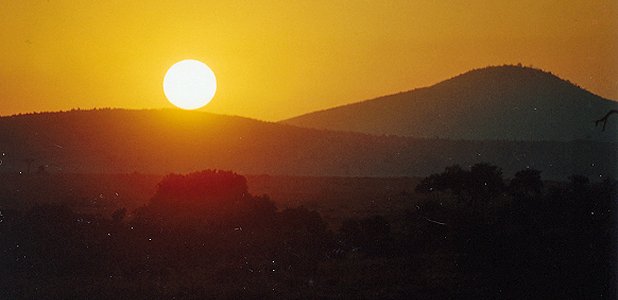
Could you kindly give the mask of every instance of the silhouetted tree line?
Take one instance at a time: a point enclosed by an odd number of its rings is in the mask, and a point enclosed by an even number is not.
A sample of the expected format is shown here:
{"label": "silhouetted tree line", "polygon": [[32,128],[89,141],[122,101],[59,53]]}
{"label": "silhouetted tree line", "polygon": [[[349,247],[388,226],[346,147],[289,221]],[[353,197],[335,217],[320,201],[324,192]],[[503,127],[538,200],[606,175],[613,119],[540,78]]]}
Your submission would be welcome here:
{"label": "silhouetted tree line", "polygon": [[[416,192],[426,194],[426,198],[405,214],[399,232],[393,232],[388,221],[380,216],[345,222],[338,233],[339,241],[349,253],[362,252],[368,256],[381,256],[409,266],[403,274],[412,281],[424,282],[430,293],[417,293],[428,298],[520,299],[613,299],[616,295],[616,204],[615,181],[608,179],[592,184],[587,177],[575,175],[570,177],[567,183],[547,183],[542,181],[540,171],[533,169],[519,170],[509,182],[504,179],[500,167],[480,162],[467,170],[458,165],[447,167],[444,172],[428,176],[417,185]],[[440,287],[450,292],[431,290],[433,284],[427,277],[441,281]],[[442,274],[433,274],[438,268]],[[404,257],[404,261],[398,261],[397,257]],[[431,266],[424,266],[426,259]],[[437,279],[446,274],[448,278]]]}
{"label": "silhouetted tree line", "polygon": [[[538,170],[528,169],[517,172],[507,185],[498,167],[487,164],[476,164],[467,171],[456,165],[447,168],[444,172],[427,177],[417,187],[417,191],[430,194],[443,193],[442,197],[430,198],[417,210],[410,213],[410,220],[429,219],[442,220],[443,226],[433,223],[424,226],[442,227],[439,232],[422,232],[433,235],[434,240],[441,234],[456,254],[456,269],[462,277],[464,289],[460,295],[487,298],[612,298],[616,295],[615,258],[616,215],[615,206],[615,181],[607,179],[598,183],[592,183],[584,176],[571,176],[568,183],[544,183]],[[436,204],[450,195],[455,198],[455,205],[449,206]],[[422,236],[421,241],[425,242],[432,237]],[[411,237],[409,242],[419,237]]]}
{"label": "silhouetted tree line", "polygon": [[[246,289],[237,290],[238,295],[260,297],[262,292],[270,290],[274,283],[284,280],[303,282],[304,278],[313,276],[318,262],[326,259],[334,247],[334,238],[319,215],[302,207],[277,211],[273,202],[266,196],[254,196],[248,193],[245,177],[230,172],[216,171],[205,171],[187,175],[169,175],[162,180],[149,204],[128,215],[126,209],[117,209],[109,219],[100,216],[79,214],[62,205],[40,205],[26,212],[4,211],[0,229],[0,245],[3,254],[0,259],[1,278],[13,278],[3,284],[26,282],[43,282],[52,278],[119,278],[132,281],[144,280],[158,282],[177,281],[192,273],[211,282],[232,283]],[[17,290],[13,288],[0,292],[15,298],[45,297],[54,299],[53,295],[37,294],[33,289]],[[146,291],[138,298],[158,295],[182,297],[183,289],[176,287],[160,294],[155,291]],[[57,298],[85,297],[93,291],[70,289],[61,291]],[[210,290],[192,291],[192,297],[206,297]],[[263,281],[264,286],[257,285],[254,280]],[[111,287],[107,292],[113,294],[117,292]],[[121,292],[122,297],[132,297]]]}
{"label": "silhouetted tree line", "polygon": [[120,298],[135,299],[162,298],[384,298],[388,299],[439,298],[612,298],[615,294],[615,183],[610,179],[596,184],[581,176],[571,176],[568,183],[550,183],[541,181],[541,172],[533,169],[522,170],[506,182],[499,167],[479,163],[466,170],[459,166],[447,167],[444,172],[427,177],[415,189],[426,196],[401,216],[377,216],[349,219],[335,232],[331,231],[318,213],[302,207],[278,210],[268,197],[249,194],[245,178],[232,172],[206,171],[185,175],[170,174],[162,180],[149,204],[131,212],[120,208],[108,217],[75,213],[63,205],[41,205],[27,211],[1,211],[0,216],[0,296],[7,298]]}

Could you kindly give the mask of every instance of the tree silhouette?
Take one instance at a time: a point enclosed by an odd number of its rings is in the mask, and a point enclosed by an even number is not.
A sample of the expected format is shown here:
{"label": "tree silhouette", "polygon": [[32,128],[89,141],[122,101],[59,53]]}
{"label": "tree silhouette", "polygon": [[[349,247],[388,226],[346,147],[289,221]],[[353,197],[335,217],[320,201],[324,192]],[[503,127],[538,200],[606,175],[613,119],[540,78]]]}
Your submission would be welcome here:
{"label": "tree silhouette", "polygon": [[458,165],[454,165],[445,168],[445,171],[439,174],[433,174],[423,179],[419,185],[414,189],[418,192],[425,193],[436,191],[443,191],[449,189],[456,195],[459,196],[466,190],[469,172],[464,170]]}
{"label": "tree silhouette", "polygon": [[595,126],[598,126],[601,122],[603,123],[602,130],[605,131],[607,122],[608,122],[608,118],[613,114],[614,114],[618,113],[618,110],[610,110],[605,116],[595,121]]}
{"label": "tree silhouette", "polygon": [[510,181],[509,190],[513,195],[518,196],[524,196],[531,197],[537,195],[541,193],[543,188],[543,183],[541,179],[541,171],[534,169],[526,169],[517,172],[512,180]]}
{"label": "tree silhouette", "polygon": [[491,199],[504,191],[504,184],[501,169],[488,163],[479,163],[472,166],[470,171],[464,170],[458,165],[454,165],[446,168],[444,172],[437,174],[433,174],[423,179],[416,188],[416,192],[427,193],[435,191],[441,191],[450,190],[460,201],[464,201],[473,206],[477,206],[481,203],[485,203]]}
{"label": "tree silhouette", "polygon": [[155,194],[147,205],[137,211],[136,220],[150,222],[162,222],[168,225],[218,223],[248,222],[249,220],[258,221],[257,215],[261,215],[262,219],[266,220],[271,219],[276,209],[269,197],[256,197],[249,194],[245,177],[231,172],[216,170],[206,170],[185,175],[173,174],[167,175],[159,184]]}
{"label": "tree silhouette", "polygon": [[514,205],[514,209],[519,210],[525,215],[518,216],[523,219],[528,218],[527,213],[531,213],[535,210],[538,210],[541,206],[543,189],[544,185],[540,174],[542,172],[535,169],[526,169],[517,172],[510,182],[508,189],[509,194],[513,197]]}
{"label": "tree silhouette", "polygon": [[502,176],[502,172],[499,167],[486,163],[479,163],[472,166],[469,175],[469,187],[471,196],[474,202],[477,199],[484,201],[488,201],[503,192],[505,187]]}

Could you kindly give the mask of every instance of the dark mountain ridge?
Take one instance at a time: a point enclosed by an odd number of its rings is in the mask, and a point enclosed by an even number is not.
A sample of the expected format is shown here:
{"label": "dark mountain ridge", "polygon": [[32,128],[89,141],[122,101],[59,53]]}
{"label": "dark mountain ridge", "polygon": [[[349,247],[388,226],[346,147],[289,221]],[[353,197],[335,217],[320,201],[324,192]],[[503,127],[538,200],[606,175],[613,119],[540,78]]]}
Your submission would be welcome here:
{"label": "dark mountain ridge", "polygon": [[572,141],[579,140],[616,141],[618,137],[615,133],[618,128],[618,122],[610,122],[605,133],[594,126],[594,121],[611,109],[618,109],[618,103],[597,96],[548,72],[522,66],[499,66],[473,70],[431,86],[311,113],[285,120],[280,123],[312,128],[359,132],[378,135],[395,135],[428,138],[441,138],[475,140]]}
{"label": "dark mountain ridge", "polygon": [[224,169],[246,174],[329,176],[424,176],[441,171],[447,166],[455,164],[466,166],[479,162],[488,162],[503,167],[506,177],[526,167],[541,169],[545,179],[564,179],[568,175],[578,173],[599,179],[615,175],[616,167],[615,143],[589,141],[556,142],[471,141],[436,139],[424,139],[394,136],[375,136],[364,134],[311,129],[215,114],[174,110],[129,110],[105,109],[20,115],[0,118],[0,173],[127,173],[136,172],[152,174],[181,173],[206,169]]}

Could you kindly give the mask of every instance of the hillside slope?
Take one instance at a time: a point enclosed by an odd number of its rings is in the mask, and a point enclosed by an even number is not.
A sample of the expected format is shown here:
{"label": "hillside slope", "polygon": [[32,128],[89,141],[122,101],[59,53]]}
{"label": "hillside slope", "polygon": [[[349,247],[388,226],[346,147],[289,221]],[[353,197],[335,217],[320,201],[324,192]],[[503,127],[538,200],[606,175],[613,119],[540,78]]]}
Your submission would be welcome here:
{"label": "hillside slope", "polygon": [[606,133],[595,127],[593,121],[604,115],[608,110],[618,108],[617,103],[592,94],[547,72],[521,66],[500,66],[474,70],[428,87],[302,115],[281,122],[304,127],[367,133],[419,137],[476,140],[526,140],[569,141],[581,139],[617,141],[618,120],[610,120]]}
{"label": "hillside slope", "polygon": [[145,111],[125,110],[84,110],[78,111],[34,114],[0,117],[0,172],[11,173],[34,174],[40,169],[50,173],[129,173],[134,172],[160,174],[208,169],[224,169],[249,174],[332,176],[423,176],[442,171],[444,167],[454,164],[469,165],[479,162],[489,162],[503,167],[507,176],[528,166],[543,170],[544,177],[563,179],[570,174],[579,173],[595,177],[614,176],[616,163],[615,144],[589,141],[559,142],[460,141],[372,135],[309,129],[254,120],[206,113],[171,110],[149,110]]}

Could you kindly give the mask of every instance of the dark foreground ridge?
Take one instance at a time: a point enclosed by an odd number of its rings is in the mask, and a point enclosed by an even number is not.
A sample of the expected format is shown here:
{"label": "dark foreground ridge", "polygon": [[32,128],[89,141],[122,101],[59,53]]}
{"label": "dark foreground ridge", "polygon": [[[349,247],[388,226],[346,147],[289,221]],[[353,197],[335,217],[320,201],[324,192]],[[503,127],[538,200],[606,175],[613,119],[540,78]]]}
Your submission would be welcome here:
{"label": "dark foreground ridge", "polygon": [[[38,172],[59,173],[127,173],[166,174],[172,172],[189,172],[209,168],[232,169],[245,174],[261,174],[307,176],[365,176],[378,177],[401,176],[426,176],[456,162],[466,166],[481,162],[488,162],[503,166],[505,174],[512,176],[516,171],[527,168],[543,169],[545,179],[561,179],[566,174],[583,174],[595,180],[616,176],[616,143],[582,140],[566,142],[489,140],[477,141],[430,139],[390,136],[375,136],[356,133],[309,129],[242,118],[205,113],[168,110],[130,110],[104,109],[96,110],[30,114],[0,118],[0,172],[9,173],[34,174]],[[595,128],[601,133],[611,135],[611,128],[602,133],[601,128]],[[594,128],[594,121],[580,125]]]}

